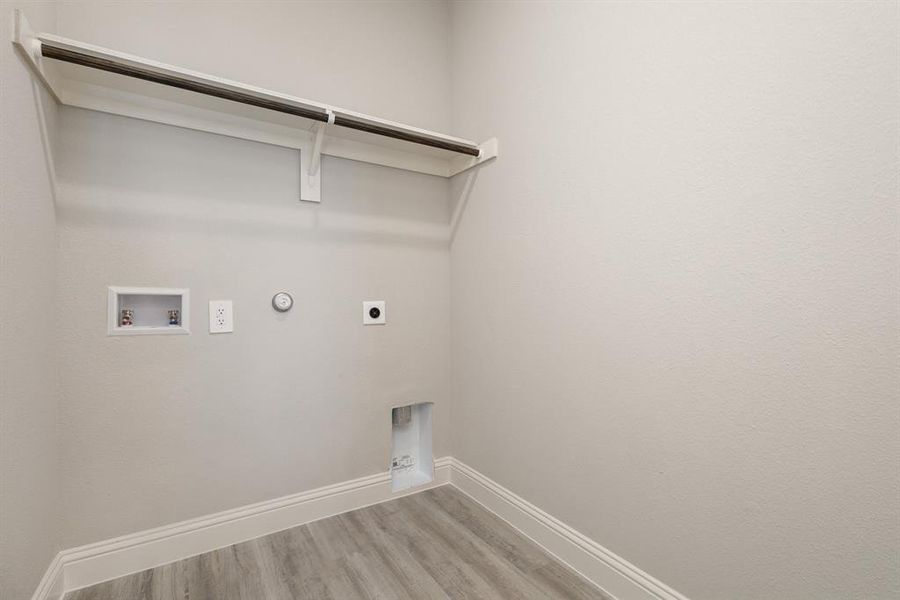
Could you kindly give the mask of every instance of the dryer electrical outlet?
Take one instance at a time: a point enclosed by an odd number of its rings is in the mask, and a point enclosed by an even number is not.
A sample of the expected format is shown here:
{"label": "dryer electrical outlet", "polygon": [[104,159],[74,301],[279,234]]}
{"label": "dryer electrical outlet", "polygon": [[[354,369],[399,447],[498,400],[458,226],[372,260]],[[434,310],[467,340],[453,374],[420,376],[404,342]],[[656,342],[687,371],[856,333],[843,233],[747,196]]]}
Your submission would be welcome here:
{"label": "dryer electrical outlet", "polygon": [[229,333],[233,332],[233,310],[232,301],[228,300],[222,300],[218,301],[209,301],[209,332],[212,334],[225,333]]}
{"label": "dryer electrical outlet", "polygon": [[386,314],[385,301],[363,301],[363,325],[386,325]]}

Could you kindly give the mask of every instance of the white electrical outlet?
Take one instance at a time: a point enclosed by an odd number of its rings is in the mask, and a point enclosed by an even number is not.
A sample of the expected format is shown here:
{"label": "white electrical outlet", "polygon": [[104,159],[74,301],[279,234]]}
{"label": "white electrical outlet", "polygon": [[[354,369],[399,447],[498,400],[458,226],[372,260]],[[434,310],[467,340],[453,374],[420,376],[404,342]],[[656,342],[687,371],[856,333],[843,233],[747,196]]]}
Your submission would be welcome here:
{"label": "white electrical outlet", "polygon": [[212,334],[233,332],[233,310],[232,301],[228,300],[223,300],[219,301],[209,301],[209,332]]}
{"label": "white electrical outlet", "polygon": [[382,325],[386,324],[386,318],[385,301],[363,301],[363,325]]}

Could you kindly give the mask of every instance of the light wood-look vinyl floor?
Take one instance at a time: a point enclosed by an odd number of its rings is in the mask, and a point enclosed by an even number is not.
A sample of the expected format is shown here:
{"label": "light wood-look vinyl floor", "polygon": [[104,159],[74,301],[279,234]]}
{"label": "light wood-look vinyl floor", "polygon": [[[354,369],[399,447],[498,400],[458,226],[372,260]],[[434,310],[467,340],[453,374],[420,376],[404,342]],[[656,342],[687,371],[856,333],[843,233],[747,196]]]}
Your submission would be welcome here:
{"label": "light wood-look vinyl floor", "polygon": [[489,512],[450,485],[332,517],[66,594],[65,600],[421,600],[425,599],[610,600],[604,594]]}

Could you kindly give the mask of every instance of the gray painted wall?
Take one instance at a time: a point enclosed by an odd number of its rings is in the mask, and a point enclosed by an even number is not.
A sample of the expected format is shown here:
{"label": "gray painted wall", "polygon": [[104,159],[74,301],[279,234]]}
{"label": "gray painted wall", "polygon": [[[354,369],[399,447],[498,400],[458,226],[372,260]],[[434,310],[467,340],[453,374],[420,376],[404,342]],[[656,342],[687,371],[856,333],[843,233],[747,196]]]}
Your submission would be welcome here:
{"label": "gray painted wall", "polygon": [[892,3],[458,3],[453,6],[454,133],[476,139],[495,134],[502,142],[502,158],[480,173],[451,251],[454,433],[453,454],[695,600],[893,598],[900,596],[900,439],[898,166],[900,98],[900,4]]}
{"label": "gray painted wall", "polygon": [[[898,206],[898,15],[896,3],[713,4],[455,3],[433,3],[169,3],[63,2],[58,13],[60,34],[470,138],[500,137],[503,157],[480,173],[451,250],[447,248],[448,186],[444,180],[339,160],[325,160],[323,205],[298,204],[296,154],[268,146],[72,109],[59,111],[59,205],[55,218],[36,124],[30,80],[2,36],[2,58],[2,398],[0,402],[0,596],[27,599],[55,550],[381,471],[389,452],[388,407],[405,402],[436,400],[436,454],[456,455],[692,598],[888,598],[899,594],[900,438]],[[193,335],[186,337],[106,338],[105,289],[109,284],[187,286],[192,290]],[[235,300],[235,334],[205,334],[207,299]],[[371,297],[388,300],[389,327],[360,328],[360,301]],[[284,317],[271,312],[268,299],[280,288],[295,293],[296,309]],[[29,2],[29,18],[53,30],[54,8]],[[56,356],[59,360],[61,438],[56,440]],[[22,304],[23,288],[57,302]],[[58,517],[60,491],[65,497],[65,526]]]}
{"label": "gray painted wall", "polygon": [[[54,315],[56,311],[55,274],[55,219],[52,193],[38,115],[36,90],[27,67],[11,44],[13,8],[25,5],[34,24],[49,32],[55,28],[56,10],[52,3],[3,3],[0,9],[0,366],[0,548],[0,598],[11,600],[29,598],[59,547],[60,529],[56,378]],[[48,107],[48,119],[54,119],[55,105],[45,96],[41,99]]]}
{"label": "gray painted wall", "polygon": [[[66,498],[65,546],[81,544],[386,470],[390,459],[390,406],[412,402],[435,401],[435,455],[449,454],[449,269],[447,180],[325,157],[322,205],[299,203],[298,154],[286,149],[64,107],[59,118],[59,313],[68,315],[58,335],[62,389],[63,492]],[[449,117],[446,11],[444,4],[342,3],[135,4],[62,5],[59,24],[63,35],[429,127],[444,128]],[[190,287],[193,333],[189,336],[106,337],[106,285]],[[206,302],[217,298],[234,300],[235,334],[208,335]],[[362,300],[386,299],[389,324],[383,327],[361,327]],[[297,306],[284,317],[273,312],[269,301],[280,289],[293,292]]]}

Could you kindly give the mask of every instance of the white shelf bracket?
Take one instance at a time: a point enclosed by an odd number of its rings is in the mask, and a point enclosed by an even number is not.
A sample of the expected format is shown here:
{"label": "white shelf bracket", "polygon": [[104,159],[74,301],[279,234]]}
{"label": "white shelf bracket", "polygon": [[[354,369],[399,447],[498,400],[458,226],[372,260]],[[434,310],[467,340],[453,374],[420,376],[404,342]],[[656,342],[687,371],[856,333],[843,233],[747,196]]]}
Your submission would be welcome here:
{"label": "white shelf bracket", "polygon": [[329,109],[327,123],[317,123],[315,137],[311,149],[301,148],[301,201],[321,202],[321,152],[327,126],[333,124],[335,119],[334,113]]}

